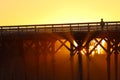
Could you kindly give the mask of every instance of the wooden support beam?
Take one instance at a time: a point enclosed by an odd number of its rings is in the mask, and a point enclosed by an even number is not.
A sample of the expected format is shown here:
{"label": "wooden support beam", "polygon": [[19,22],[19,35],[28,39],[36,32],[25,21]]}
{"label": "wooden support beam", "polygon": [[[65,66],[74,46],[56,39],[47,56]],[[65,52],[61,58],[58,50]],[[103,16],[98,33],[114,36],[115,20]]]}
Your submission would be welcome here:
{"label": "wooden support beam", "polygon": [[[82,59],[82,55],[79,51],[77,54],[78,54],[78,60],[79,72],[79,80],[83,80],[83,64]],[[89,76],[89,75],[88,74],[88,76]]]}
{"label": "wooden support beam", "polygon": [[110,48],[111,44],[110,46],[110,40],[108,38],[107,45],[107,80],[111,80],[110,75],[111,75],[110,64],[110,54],[111,56]]}
{"label": "wooden support beam", "polygon": [[63,42],[62,43],[55,51],[56,54],[60,48],[64,46],[64,44],[68,41],[66,40]]}
{"label": "wooden support beam", "polygon": [[72,80],[74,80],[74,52],[73,54],[74,50],[73,51],[74,46],[73,43],[70,42],[70,61],[71,73]]}
{"label": "wooden support beam", "polygon": [[[60,40],[58,41],[62,44],[70,51],[70,48],[64,43]],[[66,42],[68,41],[67,39]]]}
{"label": "wooden support beam", "polygon": [[115,69],[114,80],[118,80],[118,45],[119,43],[117,39],[115,39],[115,50],[114,55],[115,53],[114,58],[114,64],[115,68],[114,71]]}

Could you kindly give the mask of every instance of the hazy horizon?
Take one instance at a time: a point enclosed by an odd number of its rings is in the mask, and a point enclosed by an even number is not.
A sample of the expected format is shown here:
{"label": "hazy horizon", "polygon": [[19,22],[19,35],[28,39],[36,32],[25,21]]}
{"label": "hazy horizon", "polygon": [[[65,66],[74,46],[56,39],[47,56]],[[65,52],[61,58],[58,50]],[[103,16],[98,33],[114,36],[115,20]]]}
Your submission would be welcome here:
{"label": "hazy horizon", "polygon": [[106,21],[119,21],[120,15],[119,16],[120,12],[119,10],[120,6],[119,4],[120,2],[119,0],[94,0],[90,1],[84,0],[43,0],[19,0],[21,1],[15,0],[1,0],[0,3],[0,25],[18,25],[39,24],[45,24],[66,23],[83,22],[93,22],[100,21],[101,17],[102,18]]}

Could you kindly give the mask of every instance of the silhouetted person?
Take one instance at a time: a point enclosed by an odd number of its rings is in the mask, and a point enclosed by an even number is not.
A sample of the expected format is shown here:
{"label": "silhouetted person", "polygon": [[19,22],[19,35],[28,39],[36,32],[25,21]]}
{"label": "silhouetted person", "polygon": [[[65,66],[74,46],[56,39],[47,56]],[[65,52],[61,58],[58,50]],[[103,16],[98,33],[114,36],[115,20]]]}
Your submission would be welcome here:
{"label": "silhouetted person", "polygon": [[103,30],[103,29],[105,25],[104,21],[103,20],[102,18],[101,20],[100,24],[102,32]]}

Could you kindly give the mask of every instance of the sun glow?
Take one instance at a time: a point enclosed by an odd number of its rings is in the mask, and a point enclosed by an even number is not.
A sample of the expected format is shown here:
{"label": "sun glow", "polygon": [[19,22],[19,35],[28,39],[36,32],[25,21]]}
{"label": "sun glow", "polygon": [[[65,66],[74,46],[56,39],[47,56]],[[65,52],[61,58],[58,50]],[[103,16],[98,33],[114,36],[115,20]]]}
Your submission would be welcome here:
{"label": "sun glow", "polygon": [[117,9],[120,7],[119,2],[120,4],[120,0],[109,0],[109,4],[111,4],[106,6],[108,3],[108,0],[94,0],[90,1],[86,0],[0,0],[0,11],[1,9],[0,18],[0,25],[12,25],[29,24],[49,24],[64,23],[85,22],[98,21],[101,19],[99,18],[104,18],[104,20],[108,21],[115,20],[119,20],[120,15],[120,10]]}
{"label": "sun glow", "polygon": [[[99,38],[95,39],[99,41],[97,42],[94,40],[91,41],[89,47],[89,51],[88,49],[89,52],[88,53],[90,53],[90,56],[95,56],[97,54],[101,55],[99,54],[104,54],[104,51],[103,46],[105,49],[106,46],[104,38],[100,43],[97,43],[101,40]],[[84,47],[80,52],[82,52],[80,53],[84,55],[87,54],[87,51]]]}
{"label": "sun glow", "polygon": [[85,55],[86,51],[87,52],[84,48],[80,51],[82,55]]}
{"label": "sun glow", "polygon": [[74,39],[73,43],[76,48],[78,45],[76,41]]}

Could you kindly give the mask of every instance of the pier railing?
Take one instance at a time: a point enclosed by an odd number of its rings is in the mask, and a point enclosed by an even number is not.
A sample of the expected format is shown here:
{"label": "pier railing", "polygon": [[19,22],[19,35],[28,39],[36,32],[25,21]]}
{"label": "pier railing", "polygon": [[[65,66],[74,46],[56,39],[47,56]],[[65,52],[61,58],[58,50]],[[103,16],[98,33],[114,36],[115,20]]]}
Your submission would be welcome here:
{"label": "pier railing", "polygon": [[[101,27],[100,22],[91,22],[87,23],[73,23],[59,24],[48,24],[34,25],[23,25],[9,26],[0,26],[0,33],[6,33],[4,32],[8,33],[11,32],[9,33],[13,32],[11,33],[16,32],[34,32],[45,33],[60,32],[83,32],[81,31],[85,32],[96,31],[100,31],[102,30]],[[111,22],[104,22],[105,24],[103,30],[105,31],[112,31],[116,30],[120,31],[120,21],[113,21]]]}

